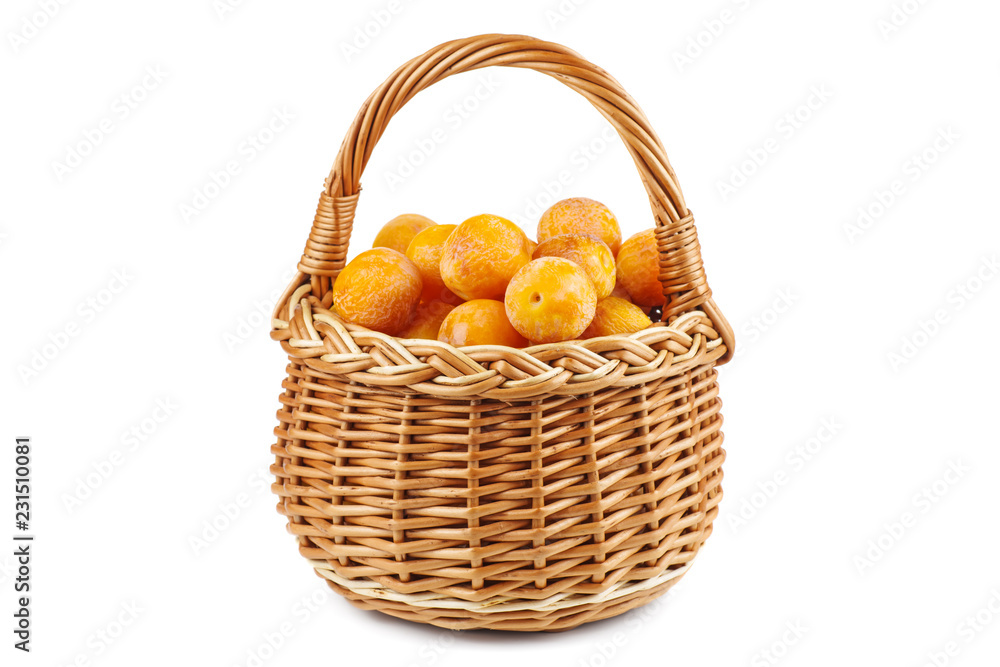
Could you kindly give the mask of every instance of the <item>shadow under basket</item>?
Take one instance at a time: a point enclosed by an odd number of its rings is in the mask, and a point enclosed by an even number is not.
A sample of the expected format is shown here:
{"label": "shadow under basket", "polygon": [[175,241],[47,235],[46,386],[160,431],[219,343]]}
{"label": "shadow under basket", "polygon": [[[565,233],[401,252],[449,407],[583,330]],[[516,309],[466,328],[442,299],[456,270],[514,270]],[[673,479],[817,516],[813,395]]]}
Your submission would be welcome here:
{"label": "shadow under basket", "polygon": [[[684,575],[711,531],[721,497],[723,439],[716,366],[730,359],[734,334],[712,299],[703,268],[695,227],[660,141],[637,105],[611,76],[561,45],[517,35],[484,35],[443,44],[405,64],[368,98],[351,127],[324,188],[297,275],[276,305],[272,334],[289,356],[276,433],[273,492],[303,555],[330,586],[358,607],[444,628],[553,631],[620,614],[662,595]],[[344,322],[331,309],[333,281],[345,264],[362,171],[390,118],[419,91],[451,75],[491,66],[531,68],[554,78],[586,97],[619,133],[631,153],[650,198],[659,250],[664,299],[663,320],[638,333],[515,349],[501,346],[456,347],[437,341],[399,339]]]}

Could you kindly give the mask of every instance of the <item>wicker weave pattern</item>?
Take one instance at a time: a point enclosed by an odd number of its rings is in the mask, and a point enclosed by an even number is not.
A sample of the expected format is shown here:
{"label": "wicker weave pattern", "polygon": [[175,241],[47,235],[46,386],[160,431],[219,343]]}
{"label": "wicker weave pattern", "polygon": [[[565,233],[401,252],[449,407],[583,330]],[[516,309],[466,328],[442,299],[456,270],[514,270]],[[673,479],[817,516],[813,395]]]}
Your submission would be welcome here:
{"label": "wicker weave pattern", "polygon": [[[445,627],[554,631],[623,612],[665,592],[685,571],[710,532],[721,496],[722,424],[715,367],[732,353],[732,331],[710,297],[694,226],[662,147],[638,108],[610,76],[563,47],[521,36],[490,35],[447,43],[402,66],[367,100],[347,136],[321,198],[297,276],[277,305],[272,334],[290,357],[276,432],[273,491],[303,554],[332,587],[358,606]],[[434,341],[397,339],[340,321],[331,311],[330,286],[345,262],[363,167],[390,117],[418,91],[449,75],[491,65],[529,67],[551,75],[586,96],[623,135],[650,195],[660,250],[666,321],[636,334],[516,349],[496,346],[455,347]]]}

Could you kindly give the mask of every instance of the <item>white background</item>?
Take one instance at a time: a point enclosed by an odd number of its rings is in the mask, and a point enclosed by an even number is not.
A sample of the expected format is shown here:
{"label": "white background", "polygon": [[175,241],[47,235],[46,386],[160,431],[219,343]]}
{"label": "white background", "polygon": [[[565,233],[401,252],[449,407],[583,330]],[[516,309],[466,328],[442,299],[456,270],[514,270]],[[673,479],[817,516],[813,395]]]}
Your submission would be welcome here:
{"label": "white background", "polygon": [[[46,19],[36,0],[7,0],[2,11],[0,261],[3,319],[0,539],[13,534],[13,437],[33,436],[33,653],[12,650],[12,549],[0,547],[2,664],[256,665],[357,665],[878,665],[989,665],[1000,655],[1000,550],[997,483],[998,313],[996,178],[1000,4],[984,1],[902,3],[910,13],[894,14],[893,0],[688,2],[369,1],[352,3],[244,1],[220,13],[219,3],[64,2]],[[367,94],[403,61],[445,40],[485,32],[524,32],[564,43],[613,73],[642,105],[667,147],[697,221],[715,299],[737,330],[741,355],[721,372],[727,440],[725,495],[715,532],[690,573],[664,604],[563,634],[451,633],[358,611],[323,589],[285,531],[266,474],[285,357],[268,334],[266,314],[299,258],[325,176],[353,116]],[[652,225],[644,194],[624,148],[602,138],[603,120],[586,103],[544,76],[524,71],[489,71],[491,93],[475,73],[447,81],[415,99],[393,122],[367,169],[354,250],[366,248],[380,224],[400,212],[418,212],[451,224],[485,211],[526,222],[562,170],[571,180],[561,196],[589,196],[609,204],[629,234]],[[413,151],[439,127],[446,138],[428,155]],[[230,162],[240,169],[221,189],[211,179]],[[400,182],[389,183],[401,160],[421,163]],[[196,215],[183,215],[198,193],[211,195]],[[374,36],[346,53],[365,25]],[[874,213],[856,228],[860,208]]]}

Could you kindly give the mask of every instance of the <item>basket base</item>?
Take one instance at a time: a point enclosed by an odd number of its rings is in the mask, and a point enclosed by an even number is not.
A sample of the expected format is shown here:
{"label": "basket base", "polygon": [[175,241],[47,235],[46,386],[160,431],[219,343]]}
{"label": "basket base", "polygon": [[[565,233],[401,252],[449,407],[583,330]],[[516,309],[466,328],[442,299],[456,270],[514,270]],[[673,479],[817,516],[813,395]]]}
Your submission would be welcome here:
{"label": "basket base", "polygon": [[406,620],[453,630],[487,629],[509,631],[534,631],[555,632],[568,630],[583,624],[616,616],[648,603],[667,592],[681,577],[677,576],[654,587],[604,602],[578,605],[549,611],[531,610],[490,613],[482,613],[469,610],[428,607],[418,607],[401,602],[364,596],[327,579],[327,584],[334,590],[360,609],[377,611]]}

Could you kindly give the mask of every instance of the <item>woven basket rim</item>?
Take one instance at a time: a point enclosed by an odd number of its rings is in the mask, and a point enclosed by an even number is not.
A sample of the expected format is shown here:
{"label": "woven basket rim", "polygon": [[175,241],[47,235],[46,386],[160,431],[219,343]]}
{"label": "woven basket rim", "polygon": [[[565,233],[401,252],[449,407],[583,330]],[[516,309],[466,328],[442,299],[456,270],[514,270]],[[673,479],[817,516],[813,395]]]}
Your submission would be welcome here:
{"label": "woven basket rim", "polygon": [[[499,344],[456,346],[440,340],[406,338],[383,333],[343,319],[334,310],[326,308],[319,309],[311,304],[314,320],[335,322],[353,337],[358,335],[426,346],[438,347],[460,353],[490,350],[528,354],[534,356],[537,352],[554,350],[603,347],[607,341],[624,339],[637,340],[642,338],[652,331],[667,329],[691,339],[685,330],[688,320],[697,319],[711,326],[712,322],[710,315],[703,310],[688,311],[669,322],[658,321],[638,331],[626,334],[615,334],[584,339],[571,339],[550,343],[540,343],[519,348]],[[274,339],[285,340],[293,347],[310,347],[321,341],[321,337],[316,330],[310,330],[310,338],[298,338],[277,334]],[[289,322],[272,316],[272,332],[278,333],[289,330]],[[720,334],[710,339],[707,348],[712,349],[724,342]],[[302,285],[296,292],[308,292],[309,285]],[[301,299],[295,309],[306,306]]]}
{"label": "woven basket rim", "polygon": [[508,400],[530,400],[549,394],[586,394],[612,387],[636,386],[683,364],[695,366],[708,361],[717,362],[727,349],[723,338],[713,329],[710,317],[701,311],[688,311],[668,323],[657,323],[638,332],[517,348],[500,345],[454,346],[443,341],[399,338],[346,322],[308,293],[308,283],[295,291],[301,302],[292,309],[291,321],[275,320],[271,337],[279,341],[290,358],[298,358],[316,371],[342,376],[359,385],[394,391],[404,390],[444,398],[478,398]]}

